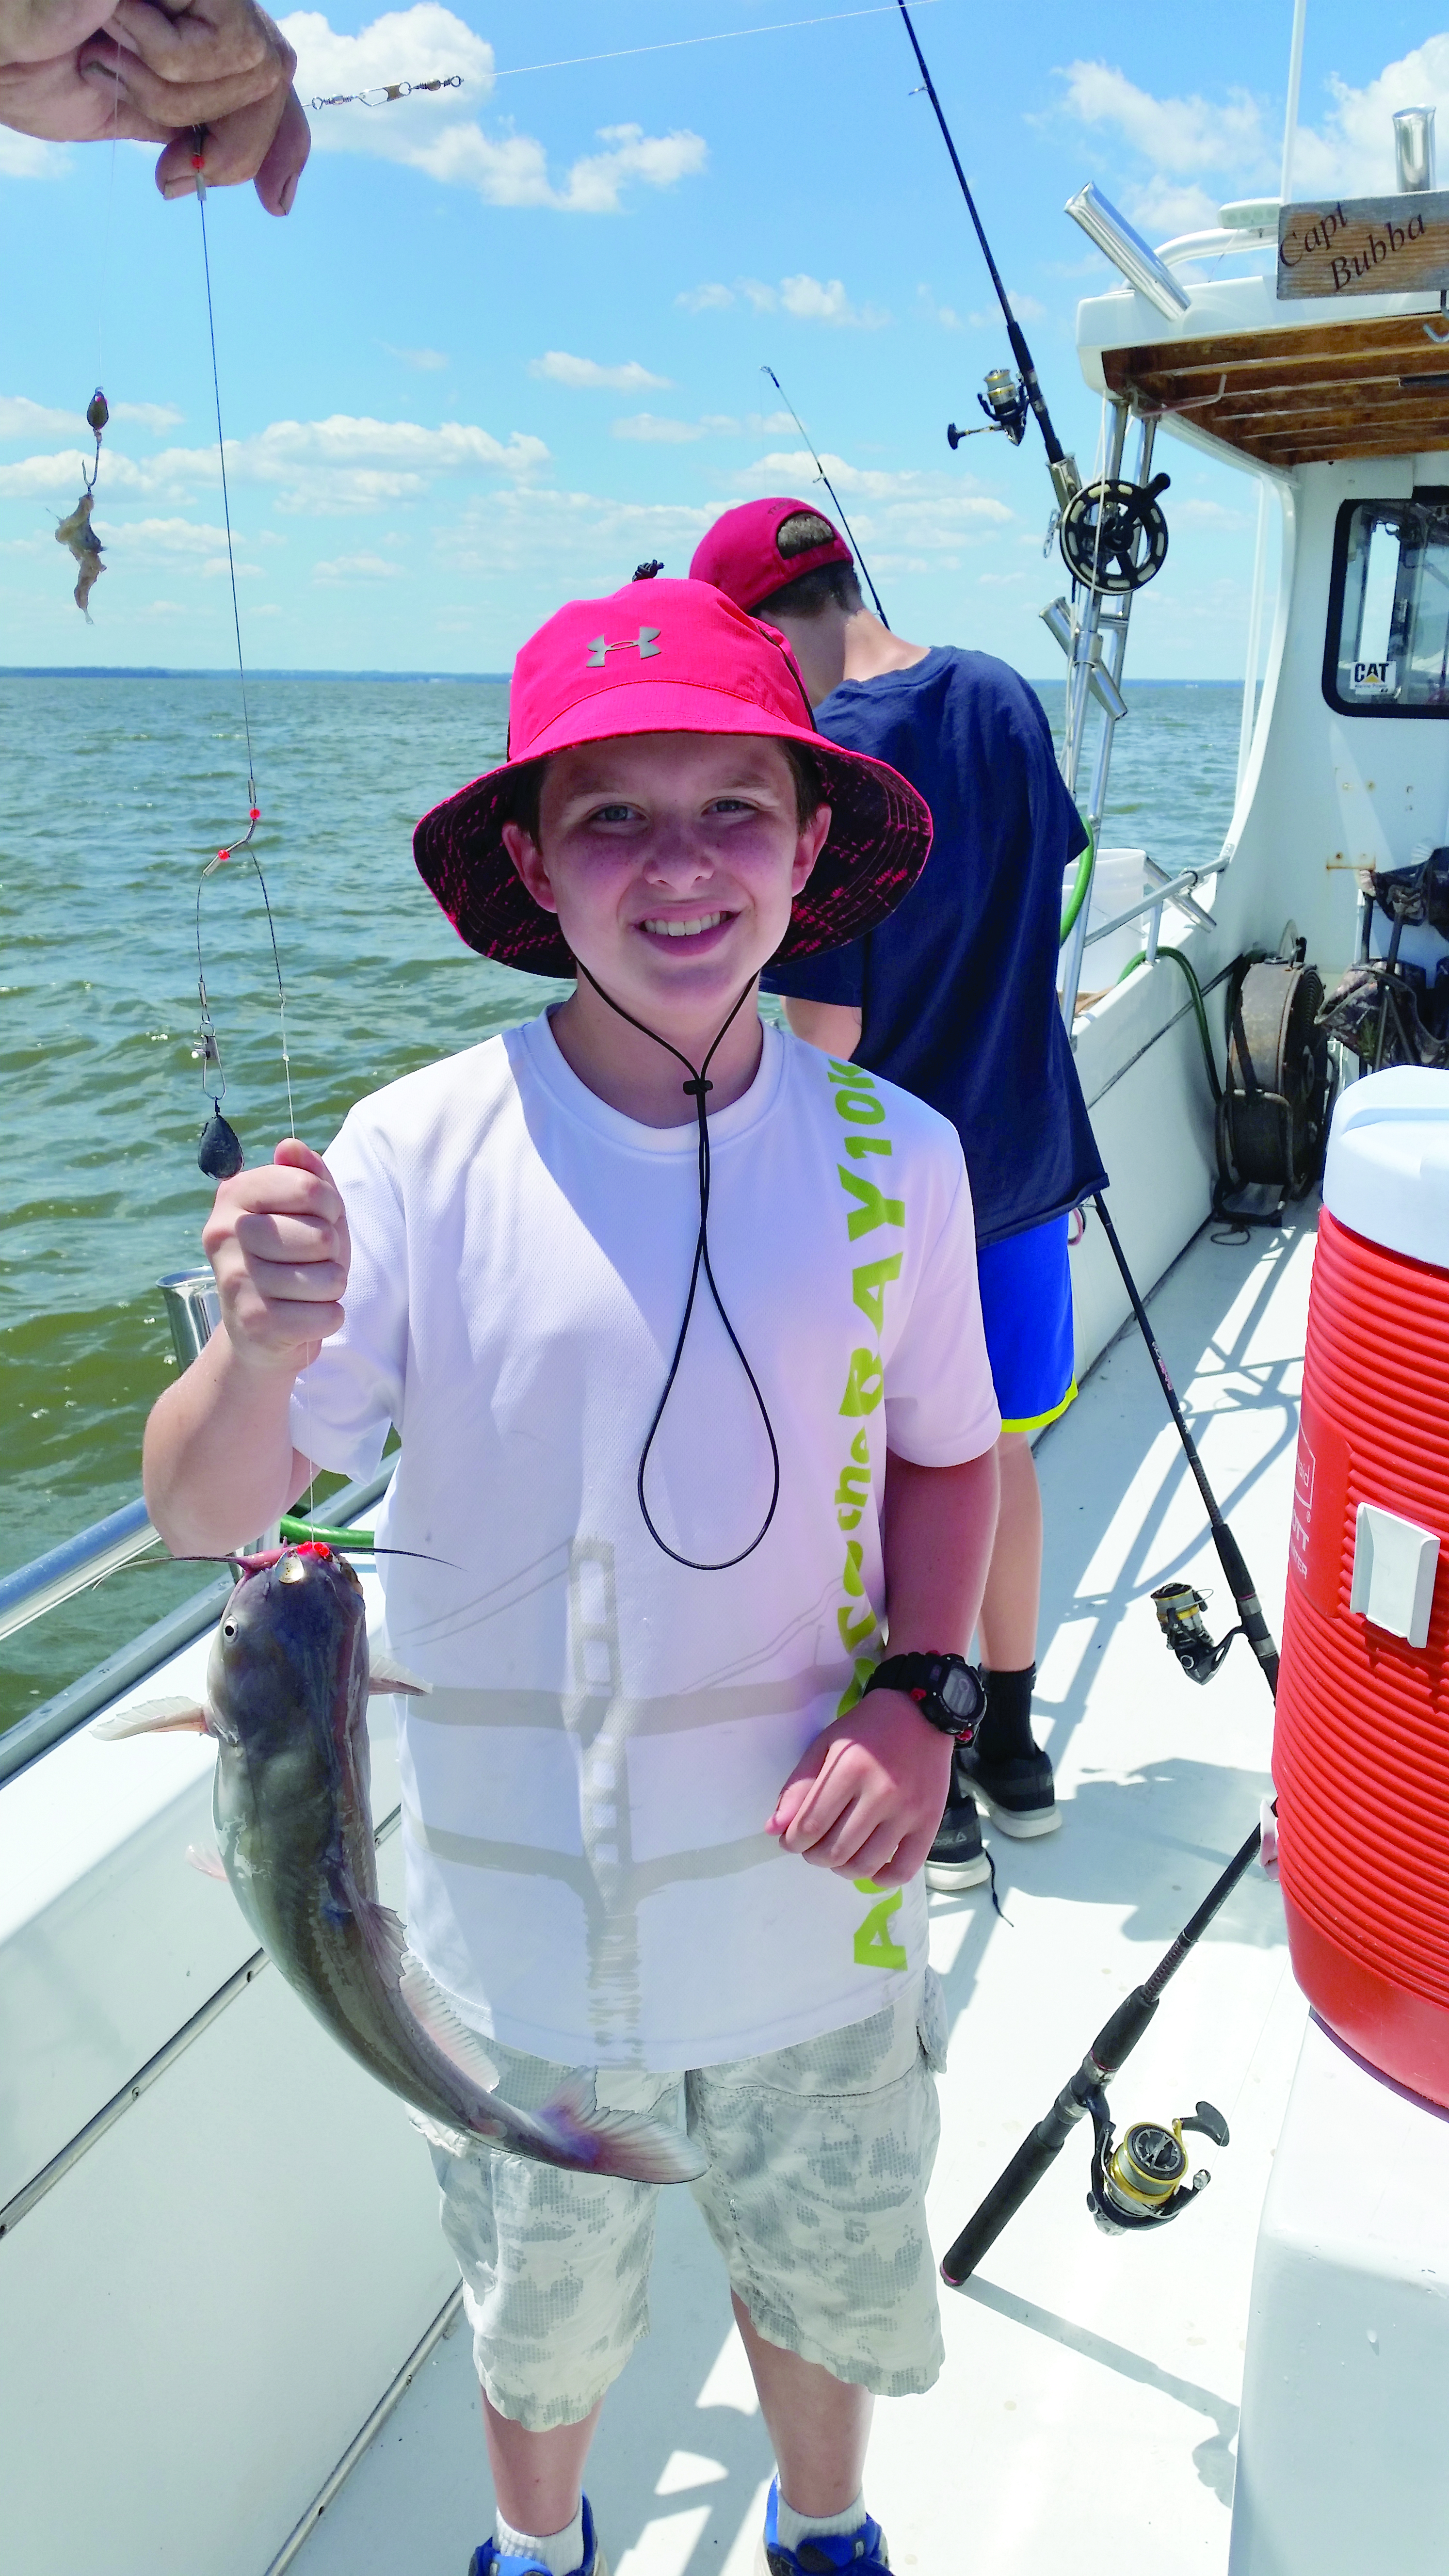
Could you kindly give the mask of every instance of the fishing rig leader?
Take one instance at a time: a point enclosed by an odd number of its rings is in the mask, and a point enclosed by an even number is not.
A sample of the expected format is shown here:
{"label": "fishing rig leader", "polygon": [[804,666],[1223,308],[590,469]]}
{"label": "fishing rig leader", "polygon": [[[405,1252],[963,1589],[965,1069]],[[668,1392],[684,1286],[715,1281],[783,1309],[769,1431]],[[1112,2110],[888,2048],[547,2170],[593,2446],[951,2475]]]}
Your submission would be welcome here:
{"label": "fishing rig leader", "polygon": [[1047,542],[1055,532],[1072,581],[1104,595],[1138,589],[1157,574],[1167,554],[1168,532],[1159,497],[1171,479],[1163,473],[1142,487],[1117,478],[1084,485],[1074,457],[1064,450],[1057,436],[1028,344],[1012,308],[906,4],[896,2],[1004,317],[1017,375],[1002,367],[988,371],[978,403],[986,418],[981,428],[961,430],[953,420],[945,434],[953,452],[968,436],[1003,432],[1015,446],[1022,443],[1029,415],[1036,418],[1057,503]]}
{"label": "fishing rig leader", "polygon": [[202,870],[197,883],[195,921],[199,1007],[199,1041],[194,1053],[200,1059],[202,1088],[211,1104],[211,1114],[202,1131],[196,1160],[203,1173],[217,1181],[235,1176],[244,1166],[243,1146],[220,1106],[227,1088],[206,988],[202,933],[202,897],[207,880],[240,851],[247,851],[262,896],[277,987],[281,1052],[287,1099],[289,1134],[296,1131],[285,1015],[286,997],[273,915],[262,869],[252,844],[260,817],[243,654],[225,456],[206,216],[206,188],[203,157],[204,129],[196,130],[192,160],[199,213],[222,496],[239,684],[247,758],[248,820],[244,834],[218,851]]}

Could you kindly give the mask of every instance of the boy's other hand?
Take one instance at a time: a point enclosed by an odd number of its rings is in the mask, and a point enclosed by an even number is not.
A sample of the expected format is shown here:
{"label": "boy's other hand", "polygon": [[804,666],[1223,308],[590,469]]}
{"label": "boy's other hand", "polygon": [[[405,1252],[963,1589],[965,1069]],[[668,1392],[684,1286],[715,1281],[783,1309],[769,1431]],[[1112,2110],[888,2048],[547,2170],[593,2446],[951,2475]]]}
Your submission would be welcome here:
{"label": "boy's other hand", "polygon": [[850,1879],[869,1877],[881,1888],[905,1884],[921,1868],[941,1821],[949,1786],[952,1740],[929,1725],[906,1694],[884,1689],[871,1693],[814,1739],[784,1785],[766,1831],[778,1835],[783,1849]]}
{"label": "boy's other hand", "polygon": [[279,1143],[272,1165],[244,1171],[221,1183],[201,1240],[217,1280],[224,1328],[237,1358],[260,1370],[297,1372],[314,1360],[324,1340],[342,1327],[351,1248],[343,1201],[322,1157],[293,1137]]}

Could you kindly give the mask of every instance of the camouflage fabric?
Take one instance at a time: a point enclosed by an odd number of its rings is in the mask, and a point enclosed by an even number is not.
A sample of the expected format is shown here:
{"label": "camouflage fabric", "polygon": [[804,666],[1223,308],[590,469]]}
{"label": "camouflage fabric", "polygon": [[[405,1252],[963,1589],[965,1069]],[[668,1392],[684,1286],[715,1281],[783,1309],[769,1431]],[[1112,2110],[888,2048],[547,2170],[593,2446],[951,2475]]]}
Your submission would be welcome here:
{"label": "camouflage fabric", "polygon": [[[763,2337],[880,2396],[919,2394],[934,2384],[943,2359],[934,2268],[923,2206],[940,2130],[933,2075],[944,2064],[945,2018],[938,1982],[928,1970],[870,2019],[772,2054],[685,2073],[567,2069],[488,2042],[505,2099],[533,2111],[566,2083],[584,2081],[598,2107],[685,2121],[712,2157],[708,2171],[692,2188],[737,2293]],[[483,2149],[420,2121],[432,2149],[446,2235],[460,2266],[479,2379],[497,2410],[536,2432],[581,2420],[603,2394],[649,2327],[648,2290],[658,2192],[652,2187],[565,2172]]]}

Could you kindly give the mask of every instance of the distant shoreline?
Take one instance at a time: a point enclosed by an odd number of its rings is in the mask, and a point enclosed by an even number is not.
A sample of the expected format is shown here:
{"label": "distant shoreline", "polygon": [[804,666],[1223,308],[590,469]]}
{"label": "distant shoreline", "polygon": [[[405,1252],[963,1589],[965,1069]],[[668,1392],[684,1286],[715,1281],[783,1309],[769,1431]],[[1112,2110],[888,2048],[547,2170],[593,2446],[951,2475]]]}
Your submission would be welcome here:
{"label": "distant shoreline", "polygon": [[[456,672],[276,668],[249,669],[248,680],[293,680],[335,682],[365,681],[395,684],[447,683],[508,685],[510,672]],[[175,668],[163,666],[0,666],[0,679],[21,678],[76,680],[137,679],[236,680],[236,668]],[[1241,676],[1221,678],[1134,678],[1130,685],[1136,690],[1243,687]],[[1025,675],[1034,690],[1062,686],[1065,673]]]}
{"label": "distant shoreline", "polygon": [[[248,669],[247,680],[369,681],[395,683],[461,682],[467,684],[507,684],[511,675],[506,672],[451,672],[277,668]],[[90,679],[184,679],[236,681],[236,666],[211,668],[176,668],[164,666],[0,666],[0,678]]]}

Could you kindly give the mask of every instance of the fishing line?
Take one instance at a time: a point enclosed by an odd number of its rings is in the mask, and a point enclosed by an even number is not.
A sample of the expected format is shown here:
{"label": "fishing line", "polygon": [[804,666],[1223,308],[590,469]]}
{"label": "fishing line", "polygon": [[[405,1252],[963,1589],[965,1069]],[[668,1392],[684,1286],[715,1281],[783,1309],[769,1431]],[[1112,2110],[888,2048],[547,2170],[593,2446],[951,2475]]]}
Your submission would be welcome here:
{"label": "fishing line", "polygon": [[[636,1486],[641,1513],[651,1538],[668,1558],[692,1571],[724,1571],[744,1561],[764,1539],[775,1514],[780,1494],[781,1472],[778,1445],[763,1394],[725,1308],[712,1269],[707,1232],[711,1182],[711,1150],[705,1099],[709,1091],[708,1068],[734,1019],[755,988],[754,979],[742,990],[697,1069],[683,1052],[624,1009],[601,986],[580,959],[576,968],[596,993],[623,1020],[676,1057],[690,1076],[681,1089],[694,1100],[698,1124],[698,1182],[700,1219],[684,1313],[663,1390],[639,1457]],[[767,1511],[754,1537],[735,1556],[719,1561],[692,1560],[672,1548],[662,1537],[650,1513],[645,1494],[646,1466],[680,1368],[702,1269],[726,1334],[744,1371],[762,1419],[772,1458],[772,1492]]]}
{"label": "fishing line", "polygon": [[[884,0],[884,5],[866,7],[751,28],[717,32],[523,66],[494,67],[495,80],[699,46],[891,14],[891,0]],[[917,0],[920,6],[939,5],[941,0]]]}
{"label": "fishing line", "polygon": [[[213,1115],[203,1134],[196,1159],[208,1177],[228,1178],[243,1167],[240,1141],[220,1110],[226,1087],[206,994],[201,925],[202,895],[206,881],[238,851],[246,850],[262,896],[278,994],[279,1032],[290,1136],[296,1131],[286,1020],[286,997],[274,919],[263,872],[251,843],[261,816],[257,798],[229,502],[206,213],[206,188],[203,164],[204,127],[195,130],[192,162],[200,221],[207,314],[228,567],[248,774],[248,821],[246,833],[236,842],[220,849],[201,871],[196,891],[196,931],[203,1087],[213,1099]],[[312,1465],[310,1402],[303,1369],[300,1373],[303,1407],[309,1434],[308,1461]],[[219,1089],[212,1096],[205,1077],[213,1068]]]}
{"label": "fishing line", "polygon": [[832,499],[844,532],[868,587],[881,623],[889,629],[889,622],[874,583],[840,501],[806,430],[772,367],[762,363],[761,370],[771,381],[790,415],[816,466],[817,478],[824,486]]}
{"label": "fishing line", "polygon": [[[255,852],[249,848],[261,817],[257,797],[229,501],[209,254],[202,148],[204,130],[197,130],[192,161],[200,220],[208,327],[229,580],[247,761],[249,825],[242,838],[218,851],[202,870],[196,893],[196,936],[204,1088],[213,1099],[213,1118],[203,1136],[198,1162],[209,1177],[226,1178],[241,1168],[241,1147],[219,1107],[226,1088],[206,994],[201,926],[202,893],[206,880],[240,850],[247,850],[260,889],[265,913],[278,995],[280,1045],[287,1102],[289,1135],[296,1132],[286,1020],[286,997],[274,919],[263,872]],[[219,1087],[213,1097],[206,1082],[207,1070],[214,1069]]]}
{"label": "fishing line", "polygon": [[940,129],[1005,320],[1008,337],[1028,402],[1042,434],[1050,474],[1060,507],[1064,510],[1081,484],[1073,459],[1065,453],[1057,437],[1026,339],[1015,316],[989,244],[905,0],[895,0]]}

